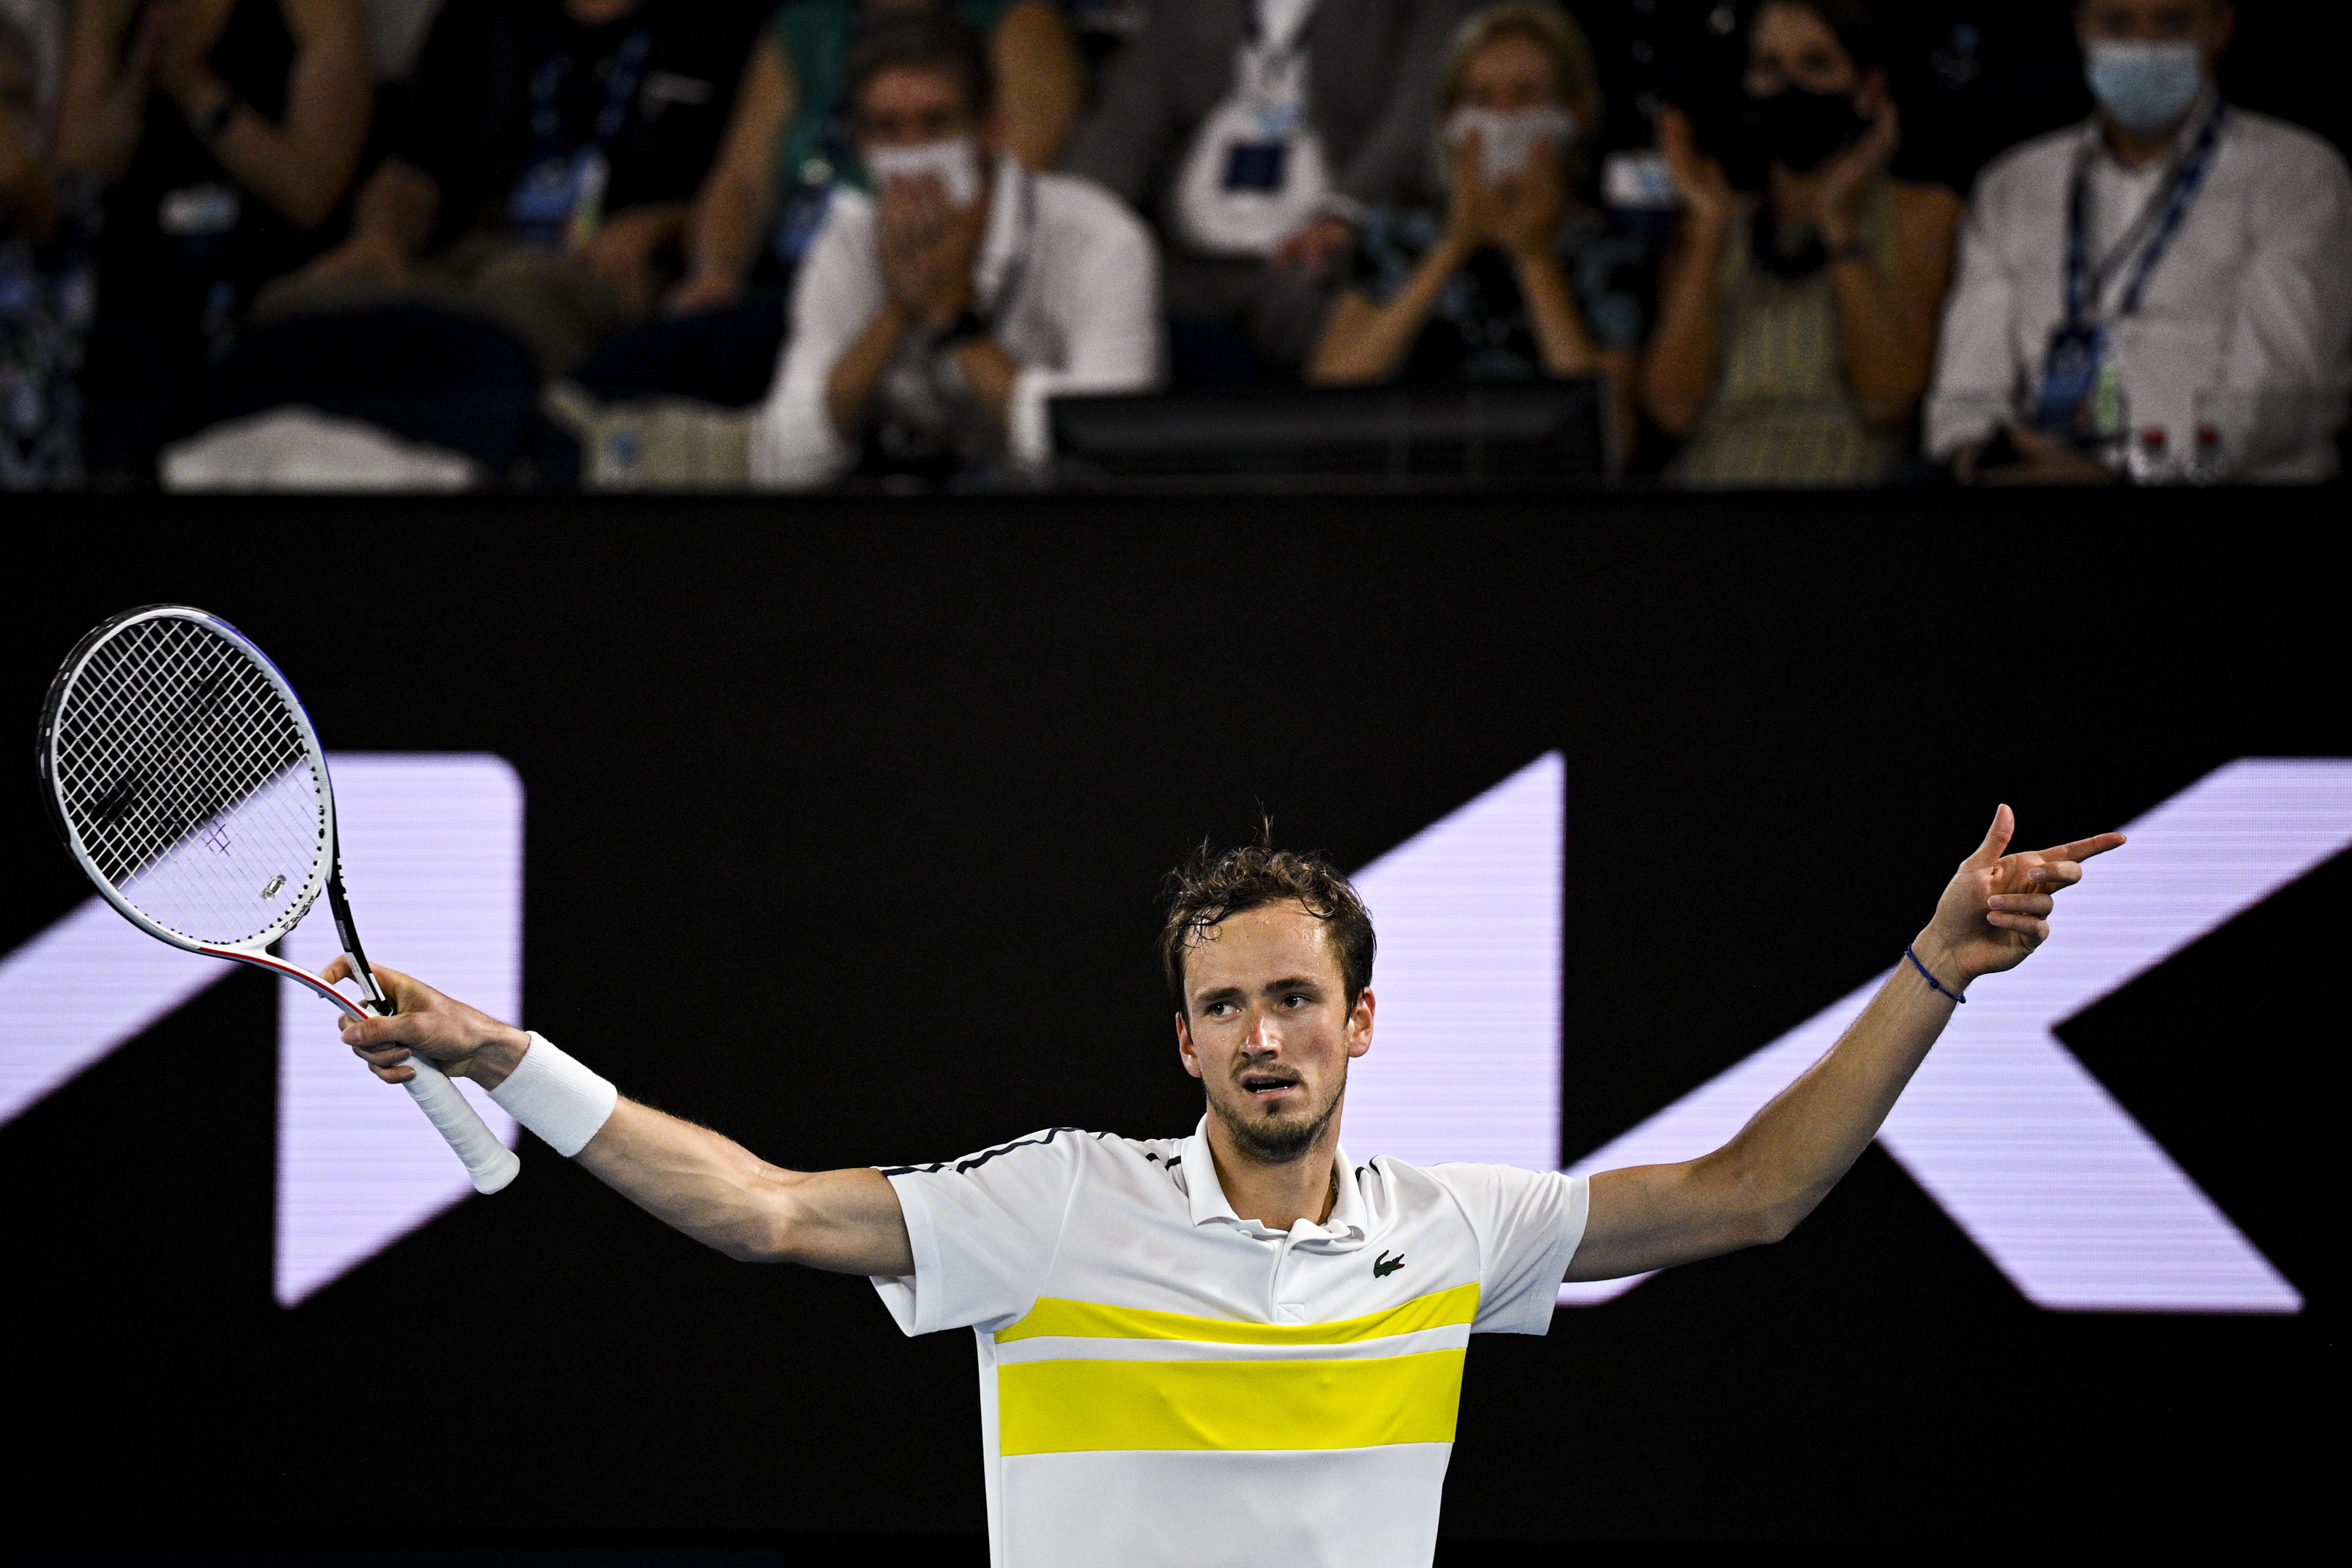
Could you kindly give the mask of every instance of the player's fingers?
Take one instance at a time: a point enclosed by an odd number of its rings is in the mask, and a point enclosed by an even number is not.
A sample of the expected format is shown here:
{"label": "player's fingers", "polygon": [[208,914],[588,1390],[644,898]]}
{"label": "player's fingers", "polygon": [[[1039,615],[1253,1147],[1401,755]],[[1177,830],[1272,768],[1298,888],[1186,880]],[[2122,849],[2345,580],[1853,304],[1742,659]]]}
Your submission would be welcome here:
{"label": "player's fingers", "polygon": [[410,1021],[402,1017],[355,1017],[346,1014],[340,1020],[341,1038],[356,1049],[407,1048],[406,1035]]}
{"label": "player's fingers", "polygon": [[373,972],[398,1012],[406,1013],[417,1011],[426,1005],[437,994],[410,974],[382,965],[373,965]]}
{"label": "player's fingers", "polygon": [[384,1082],[396,1085],[404,1083],[415,1078],[415,1071],[413,1066],[404,1063],[394,1066],[381,1066],[371,1062],[369,1066],[372,1073]]}
{"label": "player's fingers", "polygon": [[353,972],[347,955],[338,954],[320,973],[320,978],[331,984],[352,975]]}
{"label": "player's fingers", "polygon": [[1988,912],[1985,918],[1988,923],[2002,930],[2013,931],[2025,936],[2037,944],[2047,939],[2050,933],[2046,921],[2030,915],[1993,910]]}
{"label": "player's fingers", "polygon": [[2125,835],[2116,832],[2107,832],[2045,852],[2054,858],[2073,861],[2080,861],[2123,846],[2128,841]]}
{"label": "player's fingers", "polygon": [[1990,910],[2036,916],[2046,916],[2053,910],[2053,900],[2050,895],[2038,893],[1997,894],[1989,900],[1988,906]]}
{"label": "player's fingers", "polygon": [[1983,841],[1972,854],[1961,863],[1961,870],[1980,869],[1990,866],[2000,859],[2014,832],[2014,818],[2010,807],[2004,804],[1999,805]]}
{"label": "player's fingers", "polygon": [[2028,881],[2046,888],[2053,893],[2081,880],[2082,871],[2079,865],[2066,860],[2051,860],[2030,868],[2025,874]]}

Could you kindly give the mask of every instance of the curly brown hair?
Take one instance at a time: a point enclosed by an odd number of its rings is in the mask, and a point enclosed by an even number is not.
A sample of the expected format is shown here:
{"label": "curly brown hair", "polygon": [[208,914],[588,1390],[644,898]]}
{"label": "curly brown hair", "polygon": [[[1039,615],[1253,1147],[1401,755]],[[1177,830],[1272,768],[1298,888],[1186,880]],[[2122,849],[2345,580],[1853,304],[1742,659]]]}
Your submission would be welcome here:
{"label": "curly brown hair", "polygon": [[1163,972],[1178,1013],[1187,1012],[1183,962],[1187,949],[1226,918],[1268,904],[1293,900],[1327,925],[1328,935],[1339,964],[1349,1010],[1370,984],[1377,942],[1370,913],[1349,881],[1319,855],[1274,849],[1269,822],[1257,844],[1214,852],[1206,840],[1167,877],[1167,913],[1160,941]]}

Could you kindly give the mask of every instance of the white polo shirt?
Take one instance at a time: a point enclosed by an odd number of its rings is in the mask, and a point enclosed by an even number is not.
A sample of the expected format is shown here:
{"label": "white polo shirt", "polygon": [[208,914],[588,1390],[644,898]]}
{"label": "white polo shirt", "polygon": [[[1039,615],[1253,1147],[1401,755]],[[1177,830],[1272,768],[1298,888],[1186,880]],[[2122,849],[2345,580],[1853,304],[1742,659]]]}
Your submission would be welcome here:
{"label": "white polo shirt", "polygon": [[1549,1331],[1559,1287],[1587,1223],[1585,1178],[1471,1163],[1418,1167],[1384,1156],[1357,1167],[1340,1152],[1338,1201],[1328,1221],[1277,1232],[1236,1216],[1220,1190],[1202,1123],[1191,1139],[1142,1141],[1056,1127],[948,1163],[886,1169],[903,1206],[916,1272],[874,1284],[907,1334],[971,1326],[977,1337],[992,1562],[1002,1568],[1261,1565],[1423,1568],[1432,1561],[1469,1334]]}

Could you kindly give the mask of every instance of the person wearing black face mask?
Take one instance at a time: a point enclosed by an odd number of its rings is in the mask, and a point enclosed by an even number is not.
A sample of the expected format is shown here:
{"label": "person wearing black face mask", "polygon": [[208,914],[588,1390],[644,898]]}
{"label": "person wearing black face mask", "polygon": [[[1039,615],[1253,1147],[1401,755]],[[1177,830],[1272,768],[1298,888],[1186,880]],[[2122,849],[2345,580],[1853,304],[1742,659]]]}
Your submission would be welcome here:
{"label": "person wearing black face mask", "polygon": [[1654,423],[1683,442],[1667,477],[1692,485],[1851,485],[1880,482],[1901,458],[1905,428],[1928,382],[1939,306],[1948,281],[1960,201],[1950,190],[1892,179],[1885,171],[1900,138],[1897,116],[1877,54],[1875,28],[1857,0],[1768,0],[1751,20],[1744,88],[1744,124],[1768,167],[1760,195],[1738,194],[1718,162],[1699,152],[1689,118],[1672,107],[1661,115],[1661,142],[1684,207],[1661,288],[1660,324],[1643,362],[1643,405]]}
{"label": "person wearing black face mask", "polygon": [[1819,91],[1790,81],[1764,97],[1749,96],[1748,119],[1759,136],[1761,150],[1769,162],[1800,174],[1810,174],[1858,139],[1869,124],[1856,110],[1852,94]]}

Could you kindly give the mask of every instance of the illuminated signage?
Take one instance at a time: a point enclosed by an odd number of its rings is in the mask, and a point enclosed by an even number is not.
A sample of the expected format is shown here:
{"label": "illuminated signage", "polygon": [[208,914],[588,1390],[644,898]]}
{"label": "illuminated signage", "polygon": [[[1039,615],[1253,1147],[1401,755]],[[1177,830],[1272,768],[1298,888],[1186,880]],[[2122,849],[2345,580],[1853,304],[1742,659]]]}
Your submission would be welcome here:
{"label": "illuminated signage", "polygon": [[[2294,1312],[2302,1297],[2053,1035],[2065,1020],[2352,845],[2352,759],[2244,759],[2217,770],[2124,827],[2133,841],[2063,897],[2053,939],[2021,969],[1979,982],[1883,1129],[1880,1141],[2029,1300],[2052,1310],[2165,1312]],[[1357,877],[1381,931],[1375,1048],[1351,1079],[1343,1135],[1354,1153],[1542,1165],[1558,1157],[1561,761],[1551,752],[1364,869]],[[1882,973],[1575,1164],[1578,1172],[1688,1159],[1717,1146],[1832,1043],[1885,977]],[[1640,1278],[1562,1287],[1562,1305],[1592,1305],[1631,1290]]]}
{"label": "illuminated signage", "polygon": [[[2054,1036],[2070,1017],[2352,845],[2352,760],[2244,759],[2217,770],[2126,826],[2133,842],[2063,898],[2056,936],[2026,966],[1979,983],[1883,1130],[1881,1142],[2026,1297],[2046,1308],[2075,1310],[2295,1312],[2302,1297]],[[1559,1159],[1565,773],[1559,752],[1540,758],[1357,874],[1380,931],[1376,1048],[1351,1077],[1344,1137],[1353,1153],[1547,1166]],[[371,947],[499,1016],[520,1016],[521,784],[503,760],[481,755],[338,754],[332,762],[352,893]],[[289,986],[279,1006],[276,1296],[290,1306],[467,1195],[464,1174],[406,1098],[360,1071],[337,1041],[330,1007]],[[235,970],[148,940],[94,899],[0,961],[0,1124]],[[1880,974],[1576,1163],[1578,1172],[1686,1159],[1717,1146],[1832,1042],[1884,977]],[[314,969],[332,956],[331,926],[314,920],[289,938],[288,957]],[[1596,1305],[1634,1288],[1639,1279],[1562,1287],[1562,1305]],[[511,1143],[513,1122],[478,1094],[483,1115]]]}
{"label": "illuminated signage", "polygon": [[[489,755],[338,753],[331,756],[348,884],[369,949],[500,1017],[520,1016],[523,792],[506,762]],[[275,1295],[289,1307],[470,1194],[467,1175],[405,1093],[373,1079],[339,1042],[331,1005],[285,982],[279,1001]],[[208,987],[242,970],[155,942],[94,898],[0,961],[0,1124],[6,1121]],[[286,940],[284,955],[315,972],[339,950],[331,921],[318,913]],[[485,1120],[510,1145],[516,1137],[512,1119],[467,1086]]]}

